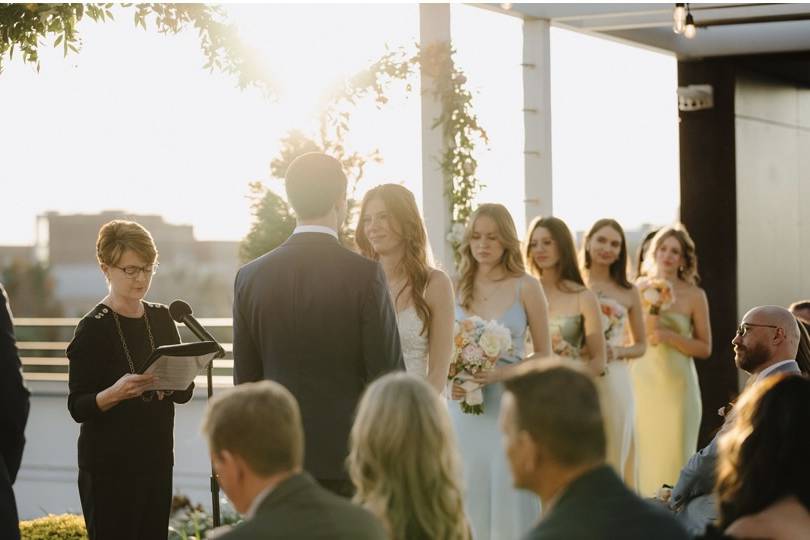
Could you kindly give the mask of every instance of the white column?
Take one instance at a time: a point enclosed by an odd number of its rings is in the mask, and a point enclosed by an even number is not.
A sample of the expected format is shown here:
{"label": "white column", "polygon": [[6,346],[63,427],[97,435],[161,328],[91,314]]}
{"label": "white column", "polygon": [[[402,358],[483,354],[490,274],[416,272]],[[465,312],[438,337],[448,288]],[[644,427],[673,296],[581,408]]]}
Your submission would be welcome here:
{"label": "white column", "polygon": [[550,85],[550,25],[548,20],[523,20],[523,49],[524,131],[525,135],[524,148],[524,198],[526,221],[527,226],[532,219],[538,215],[551,215],[552,211],[551,114]]}
{"label": "white column", "polygon": [[[455,271],[452,248],[446,238],[451,222],[451,216],[449,210],[449,200],[444,191],[444,177],[439,163],[445,147],[441,128],[432,128],[435,121],[441,114],[441,105],[431,92],[435,81],[423,72],[421,76],[421,128],[422,168],[422,208],[429,238],[436,262],[439,266],[452,275]],[[423,4],[419,4],[420,16],[420,46],[424,49],[431,44],[439,42],[450,42],[450,4]]]}

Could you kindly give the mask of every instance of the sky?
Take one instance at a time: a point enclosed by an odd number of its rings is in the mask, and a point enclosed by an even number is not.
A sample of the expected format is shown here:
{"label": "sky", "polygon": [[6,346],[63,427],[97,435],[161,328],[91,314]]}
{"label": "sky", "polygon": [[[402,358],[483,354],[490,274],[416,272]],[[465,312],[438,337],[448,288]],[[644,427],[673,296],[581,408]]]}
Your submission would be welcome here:
{"label": "sky", "polygon": [[[261,50],[280,85],[278,101],[270,102],[255,89],[239,90],[231,77],[202,69],[204,60],[195,32],[166,36],[134,27],[128,10],[117,6],[117,21],[104,24],[81,22],[82,52],[64,58],[61,49],[41,48],[41,72],[17,59],[5,60],[0,85],[0,188],[14,200],[0,214],[0,245],[33,244],[36,215],[53,210],[63,213],[94,213],[107,209],[163,215],[168,222],[192,224],[200,240],[241,240],[251,223],[248,183],[259,179],[278,192],[284,191],[280,182],[270,177],[269,163],[279,151],[279,139],[292,128],[314,133],[317,104],[325,89],[380,57],[386,47],[412,46],[418,39],[418,5],[321,5],[230,5],[225,9],[247,43]],[[554,212],[578,231],[604,215],[616,216],[630,230],[646,222],[667,223],[675,219],[678,203],[676,63],[673,57],[554,28],[551,49]],[[522,157],[521,20],[466,5],[452,5],[451,14],[456,60],[468,76],[476,114],[491,138],[488,147],[478,147],[479,175],[486,186],[478,200],[501,202],[513,211],[519,229],[524,228],[522,208]],[[378,149],[384,162],[370,165],[357,193],[381,182],[402,182],[421,197],[420,97],[395,84],[383,109],[364,102],[353,115],[349,145],[361,153]]]}

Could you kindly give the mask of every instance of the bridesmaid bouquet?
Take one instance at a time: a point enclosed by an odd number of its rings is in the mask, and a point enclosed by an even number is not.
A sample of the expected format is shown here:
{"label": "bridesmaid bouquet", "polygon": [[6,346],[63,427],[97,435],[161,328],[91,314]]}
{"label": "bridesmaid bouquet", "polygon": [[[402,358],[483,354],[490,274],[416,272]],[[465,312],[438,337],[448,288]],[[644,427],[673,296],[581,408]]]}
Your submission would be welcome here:
{"label": "bridesmaid bouquet", "polygon": [[479,415],[484,412],[483,403],[483,394],[481,385],[472,380],[476,375],[494,370],[498,358],[511,351],[512,345],[511,333],[506,327],[494,321],[485,321],[476,316],[456,322],[454,330],[454,357],[447,377],[465,390],[465,395],[459,403],[463,413]]}
{"label": "bridesmaid bouquet", "polygon": [[551,326],[551,348],[554,355],[564,358],[577,358],[581,355],[579,349],[563,338],[558,327]]}
{"label": "bridesmaid bouquet", "polygon": [[602,297],[599,299],[601,311],[601,321],[603,326],[605,338],[609,344],[620,336],[615,334],[623,329],[623,318],[626,312],[626,308],[618,302],[610,298]]}
{"label": "bridesmaid bouquet", "polygon": [[659,315],[660,311],[667,309],[672,306],[675,300],[673,286],[668,280],[662,278],[646,277],[639,280],[638,285],[643,305],[650,315]]}

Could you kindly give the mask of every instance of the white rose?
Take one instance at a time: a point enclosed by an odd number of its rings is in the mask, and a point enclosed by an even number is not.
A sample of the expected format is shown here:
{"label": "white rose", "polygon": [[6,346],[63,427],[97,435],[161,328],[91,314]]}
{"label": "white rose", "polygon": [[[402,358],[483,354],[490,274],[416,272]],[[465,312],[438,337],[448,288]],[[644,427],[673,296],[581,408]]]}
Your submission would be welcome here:
{"label": "white rose", "polygon": [[502,349],[502,345],[503,341],[499,335],[493,332],[486,330],[482,335],[479,341],[479,345],[488,357],[494,357],[499,355]]}
{"label": "white rose", "polygon": [[648,303],[653,304],[657,304],[660,300],[660,292],[656,289],[651,287],[643,290],[643,297]]}

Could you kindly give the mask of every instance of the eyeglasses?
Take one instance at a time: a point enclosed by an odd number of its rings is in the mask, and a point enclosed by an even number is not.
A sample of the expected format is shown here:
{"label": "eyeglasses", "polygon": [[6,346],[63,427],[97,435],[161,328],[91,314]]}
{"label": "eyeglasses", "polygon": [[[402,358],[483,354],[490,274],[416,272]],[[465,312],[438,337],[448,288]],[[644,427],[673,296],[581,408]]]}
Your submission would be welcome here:
{"label": "eyeglasses", "polygon": [[748,323],[741,323],[736,332],[737,335],[743,337],[747,334],[748,327],[764,327],[768,328],[779,329],[780,327],[772,325],[768,325]]}
{"label": "eyeglasses", "polygon": [[133,279],[137,278],[141,271],[145,276],[149,277],[153,275],[157,272],[158,268],[158,264],[156,263],[152,265],[148,265],[141,267],[133,265],[122,267],[115,265],[111,265],[116,268],[122,270],[128,278]]}

